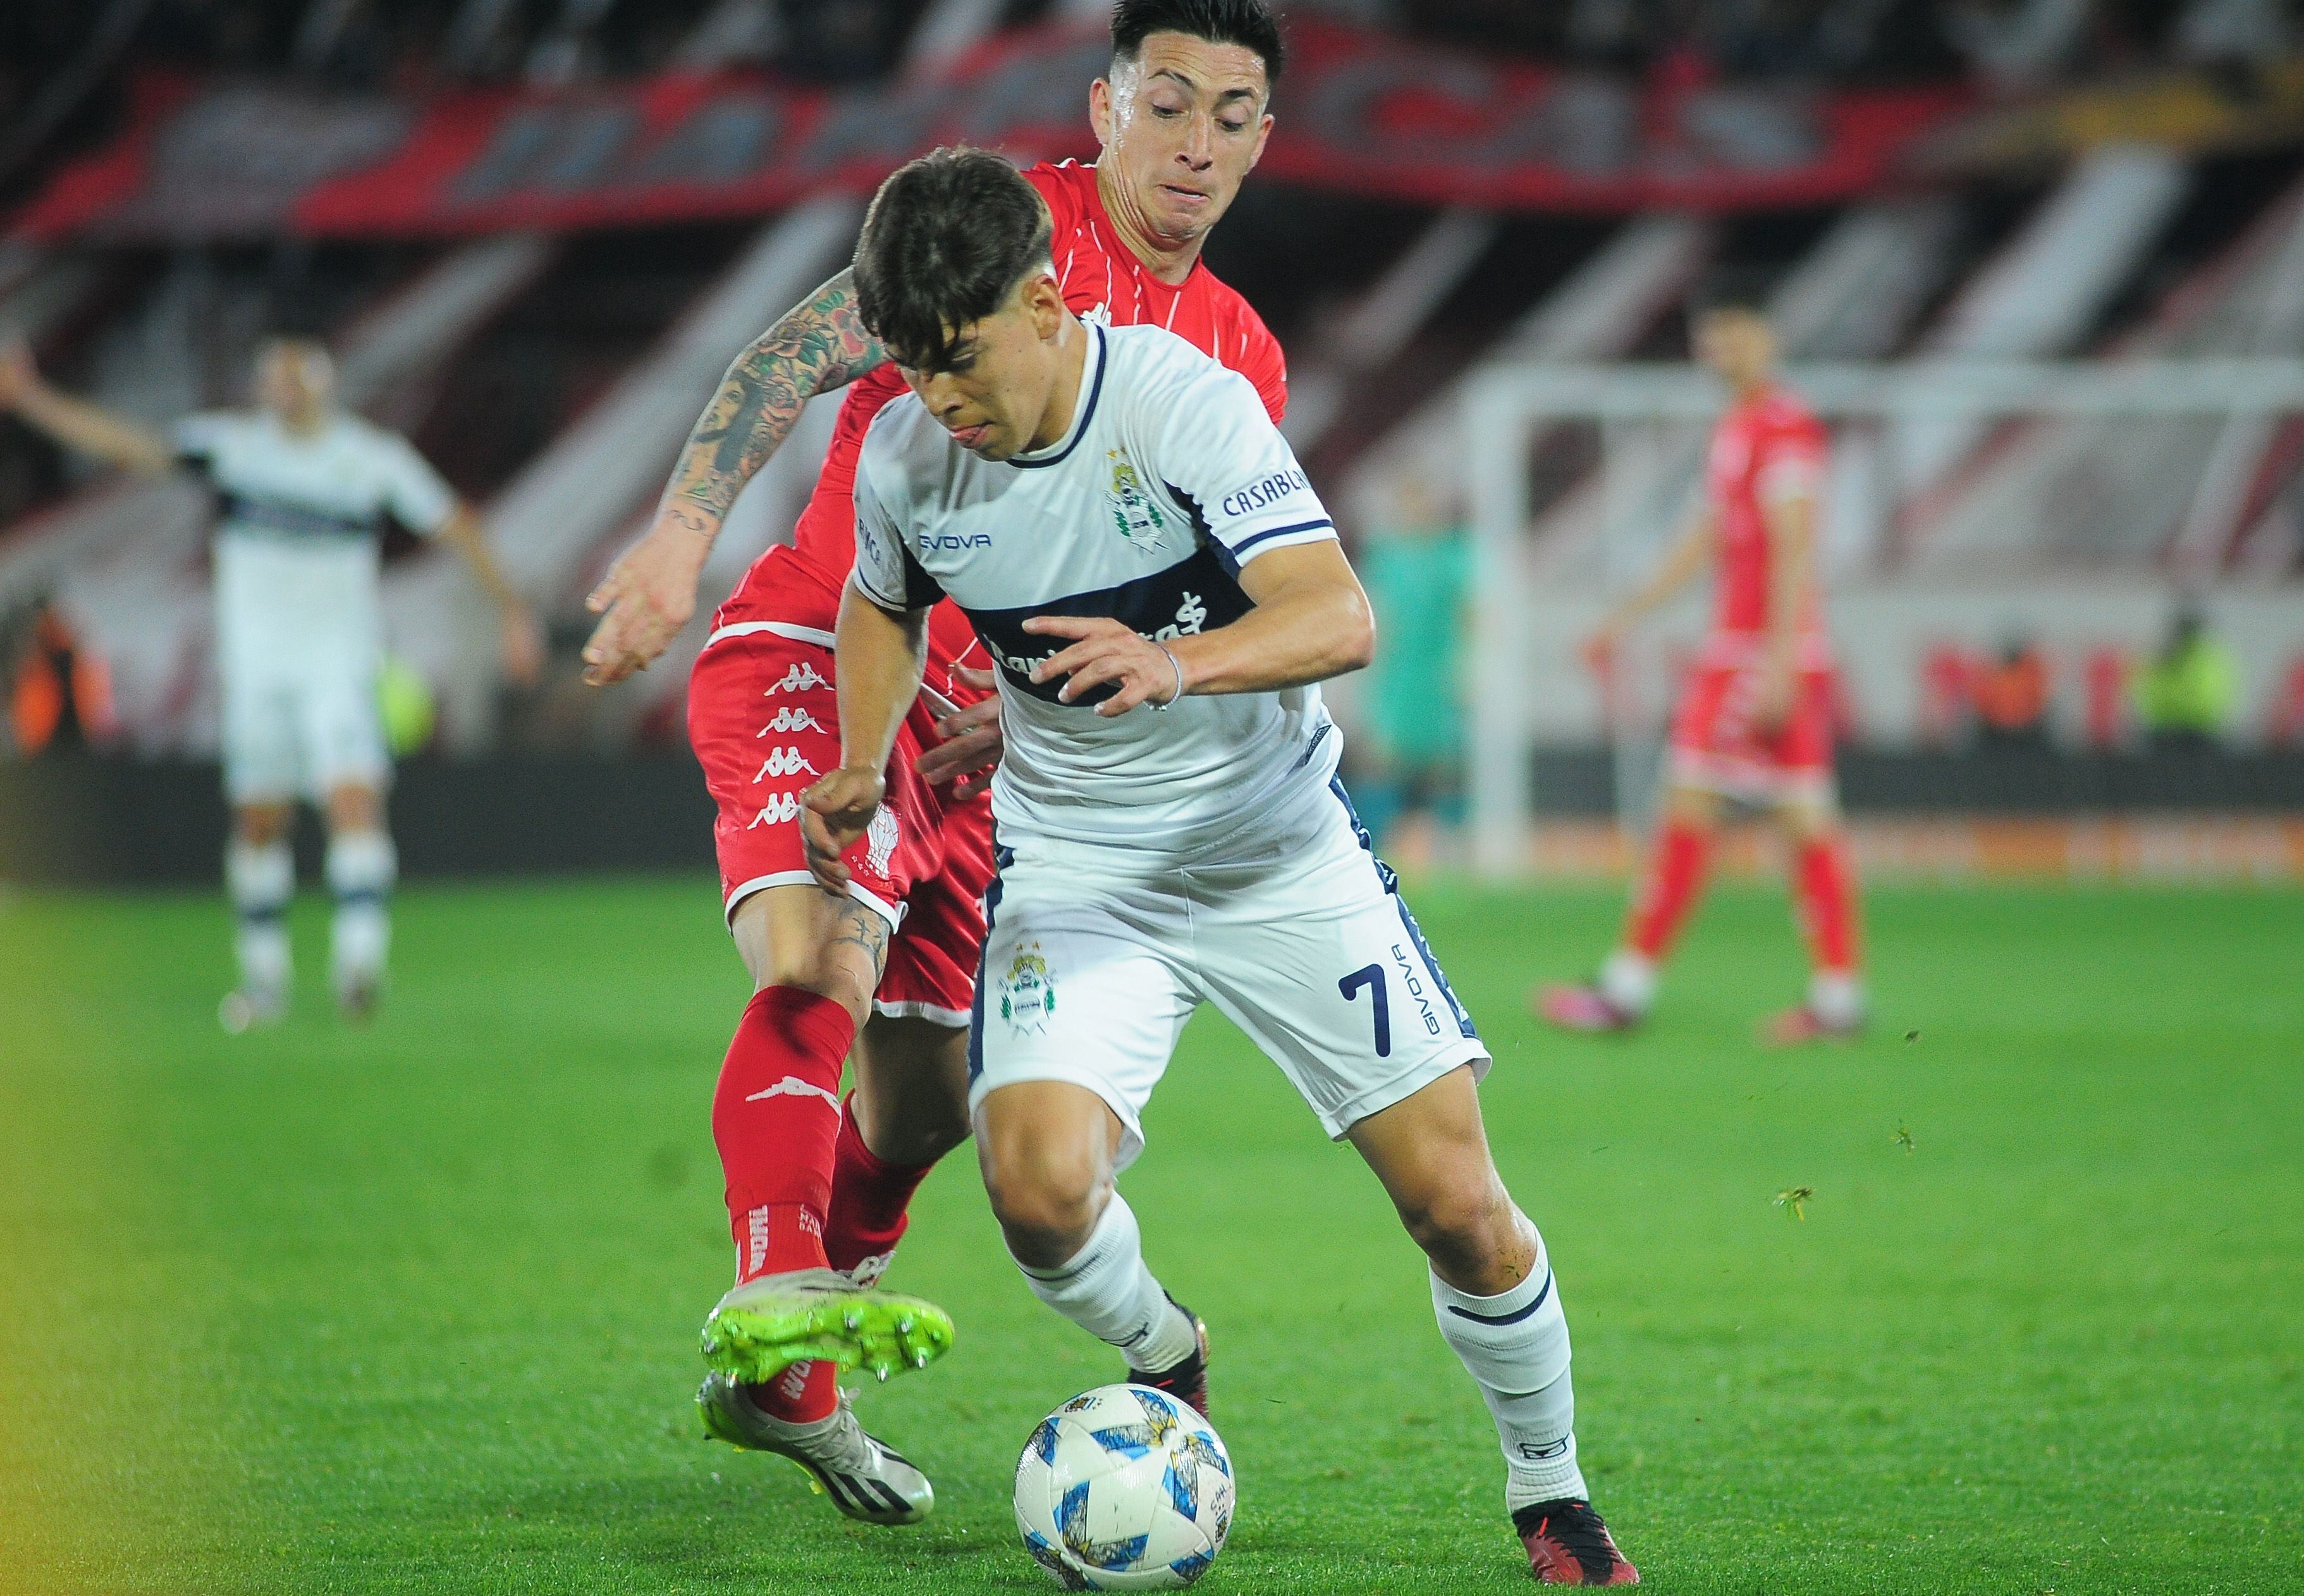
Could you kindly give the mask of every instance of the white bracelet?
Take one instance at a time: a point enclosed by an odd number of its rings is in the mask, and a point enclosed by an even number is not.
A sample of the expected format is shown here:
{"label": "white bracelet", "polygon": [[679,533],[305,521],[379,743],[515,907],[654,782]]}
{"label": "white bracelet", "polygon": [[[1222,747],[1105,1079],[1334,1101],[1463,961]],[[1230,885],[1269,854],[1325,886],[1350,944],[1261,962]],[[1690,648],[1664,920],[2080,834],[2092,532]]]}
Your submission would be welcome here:
{"label": "white bracelet", "polygon": [[1151,708],[1156,711],[1164,711],[1181,700],[1185,692],[1184,677],[1180,662],[1171,650],[1156,641],[1155,646],[1169,659],[1176,675],[1176,690],[1171,700],[1165,701],[1151,701]]}

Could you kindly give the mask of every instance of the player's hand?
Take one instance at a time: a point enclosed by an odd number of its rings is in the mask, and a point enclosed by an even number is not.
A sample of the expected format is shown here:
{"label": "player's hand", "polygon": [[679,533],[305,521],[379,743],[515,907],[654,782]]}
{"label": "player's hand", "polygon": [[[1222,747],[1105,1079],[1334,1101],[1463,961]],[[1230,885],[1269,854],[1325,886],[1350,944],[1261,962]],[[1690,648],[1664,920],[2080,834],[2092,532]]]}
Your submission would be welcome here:
{"label": "player's hand", "polygon": [[541,675],[546,657],[546,647],[542,630],[532,611],[523,604],[512,604],[504,608],[500,621],[500,653],[504,674],[514,684],[524,687],[533,684]]}
{"label": "player's hand", "polygon": [[22,338],[12,338],[0,343],[0,411],[12,411],[38,386],[40,379],[30,346]]}
{"label": "player's hand", "polygon": [[584,681],[596,687],[612,684],[645,667],[658,657],[693,615],[697,587],[711,541],[677,511],[660,513],[648,534],[622,555],[585,601],[589,610],[604,617],[583,649]]}
{"label": "player's hand", "polygon": [[1095,687],[1109,683],[1117,686],[1114,695],[1095,708],[1100,717],[1112,717],[1148,702],[1165,707],[1181,697],[1180,665],[1169,651],[1112,618],[1043,615],[1028,619],[1022,625],[1027,632],[1077,640],[1069,647],[1033,667],[1031,677],[1037,684],[1068,677],[1058,694],[1061,702],[1070,703]]}
{"label": "player's hand", "polygon": [[828,892],[843,893],[852,876],[840,856],[865,833],[885,794],[885,780],[880,770],[843,765],[810,785],[801,795],[800,822],[804,849],[809,869],[817,883]]}
{"label": "player's hand", "polygon": [[1612,618],[1600,625],[1584,641],[1580,651],[1584,663],[1596,677],[1605,682],[1612,678],[1622,647],[1623,629],[1622,624]]}
{"label": "player's hand", "polygon": [[[917,772],[932,786],[952,783],[955,801],[968,802],[987,790],[1004,750],[999,700],[995,694],[935,721],[940,742],[925,751],[916,764]],[[989,692],[995,687],[993,671],[956,666],[953,675],[971,689]]]}

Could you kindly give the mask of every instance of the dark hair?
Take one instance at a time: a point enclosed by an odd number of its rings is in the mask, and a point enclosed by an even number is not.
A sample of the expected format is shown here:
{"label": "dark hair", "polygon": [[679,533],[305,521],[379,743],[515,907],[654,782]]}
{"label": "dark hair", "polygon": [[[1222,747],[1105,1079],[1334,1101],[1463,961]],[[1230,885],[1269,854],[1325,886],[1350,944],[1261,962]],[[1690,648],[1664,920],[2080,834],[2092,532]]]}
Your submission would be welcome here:
{"label": "dark hair", "polygon": [[1766,318],[1775,285],[1775,274],[1765,268],[1741,264],[1720,263],[1706,271],[1689,296],[1689,310],[1692,318],[1716,312],[1746,312]]}
{"label": "dark hair", "polygon": [[1255,52],[1263,61],[1268,85],[1277,84],[1285,65],[1285,48],[1277,18],[1264,0],[1118,0],[1113,10],[1111,38],[1114,59],[1137,60],[1144,39],[1153,33],[1173,31],[1216,44],[1237,45]]}
{"label": "dark hair", "polygon": [[997,154],[965,147],[938,148],[899,169],[882,184],[867,214],[852,262],[860,311],[865,325],[899,362],[918,371],[947,369],[958,330],[998,310],[1025,273],[1049,258],[1052,222],[1037,191],[1014,166]]}

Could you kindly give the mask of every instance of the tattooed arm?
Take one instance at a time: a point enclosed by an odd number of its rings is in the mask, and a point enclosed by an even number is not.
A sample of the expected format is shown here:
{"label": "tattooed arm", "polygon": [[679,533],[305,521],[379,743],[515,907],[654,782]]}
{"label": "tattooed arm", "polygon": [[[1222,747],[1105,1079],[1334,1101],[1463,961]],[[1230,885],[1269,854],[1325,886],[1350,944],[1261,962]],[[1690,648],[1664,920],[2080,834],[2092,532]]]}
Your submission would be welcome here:
{"label": "tattooed arm", "polygon": [[647,534],[622,556],[586,602],[602,619],[584,649],[585,681],[598,686],[619,681],[654,660],[693,614],[697,582],[710,548],[738,494],[787,438],[809,397],[845,386],[886,362],[885,353],[860,321],[851,274],[844,269],[778,321],[735,358],[686,443]]}

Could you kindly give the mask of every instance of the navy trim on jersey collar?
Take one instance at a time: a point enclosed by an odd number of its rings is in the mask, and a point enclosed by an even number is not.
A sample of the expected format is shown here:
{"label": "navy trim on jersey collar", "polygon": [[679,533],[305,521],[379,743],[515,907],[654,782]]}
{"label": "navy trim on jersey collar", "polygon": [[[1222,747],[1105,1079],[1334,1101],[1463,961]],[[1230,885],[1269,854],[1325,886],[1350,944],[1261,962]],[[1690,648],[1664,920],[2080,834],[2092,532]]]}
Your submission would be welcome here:
{"label": "navy trim on jersey collar", "polygon": [[1021,468],[1031,469],[1049,467],[1063,463],[1085,435],[1098,403],[1109,357],[1104,330],[1097,322],[1083,323],[1092,335],[1096,367],[1086,401],[1074,419],[1068,438],[1053,453],[1028,458],[1021,454],[1012,457],[1007,463]]}

